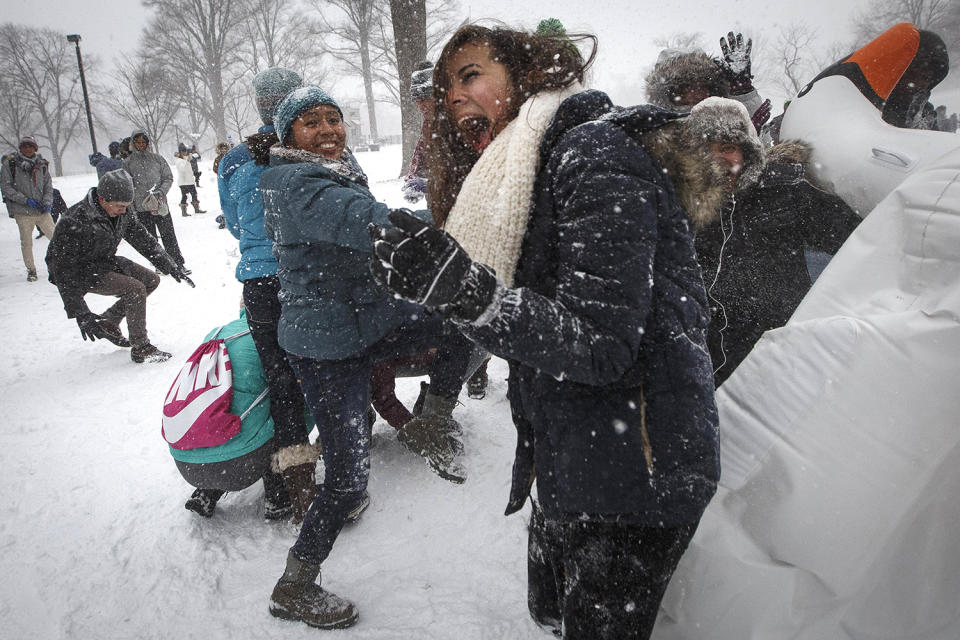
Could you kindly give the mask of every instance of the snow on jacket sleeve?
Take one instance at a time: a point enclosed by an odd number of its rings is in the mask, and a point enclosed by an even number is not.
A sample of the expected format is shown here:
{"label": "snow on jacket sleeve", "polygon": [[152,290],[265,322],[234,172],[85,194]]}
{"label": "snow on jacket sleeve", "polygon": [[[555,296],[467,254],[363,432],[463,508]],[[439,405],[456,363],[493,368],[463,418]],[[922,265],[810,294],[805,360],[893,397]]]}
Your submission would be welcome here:
{"label": "snow on jacket sleeve", "polygon": [[616,381],[635,364],[644,334],[644,326],[651,304],[654,259],[657,239],[657,207],[663,196],[662,189],[648,178],[653,169],[643,149],[618,128],[606,123],[588,123],[569,132],[551,154],[547,171],[553,196],[554,216],[556,294],[549,297],[526,288],[500,289],[497,309],[483,326],[461,326],[462,332],[498,356],[523,363],[555,377],[591,385],[605,385]]}
{"label": "snow on jacket sleeve", "polygon": [[85,235],[84,224],[73,216],[63,216],[56,226],[48,248],[47,263],[51,280],[58,288],[68,319],[89,311],[84,299],[87,289],[83,274],[78,268],[82,263],[90,241]]}
{"label": "snow on jacket sleeve", "polygon": [[[297,219],[300,232],[308,239],[326,242],[368,253],[372,250],[367,225],[373,223],[383,226],[392,226],[387,217],[391,208],[375,199],[368,189],[334,173],[320,164],[300,163],[295,171],[290,171],[281,184],[280,192],[285,200],[283,210],[293,210],[301,212]],[[428,210],[413,212],[418,218],[433,222]]]}

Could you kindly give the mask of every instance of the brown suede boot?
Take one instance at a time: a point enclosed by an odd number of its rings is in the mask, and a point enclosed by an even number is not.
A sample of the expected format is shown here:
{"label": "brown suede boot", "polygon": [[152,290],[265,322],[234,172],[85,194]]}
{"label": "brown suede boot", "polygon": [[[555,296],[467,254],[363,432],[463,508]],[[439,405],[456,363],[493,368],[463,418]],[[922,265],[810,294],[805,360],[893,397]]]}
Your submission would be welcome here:
{"label": "brown suede boot", "polygon": [[320,450],[319,443],[312,445],[307,443],[284,447],[273,454],[272,465],[273,470],[281,474],[293,508],[291,520],[294,524],[300,524],[303,520],[316,495],[315,469]]}
{"label": "brown suede boot", "polygon": [[206,213],[206,211],[200,209],[200,205],[199,201],[195,200],[192,203],[195,213],[200,214]]}
{"label": "brown suede boot", "polygon": [[272,592],[269,610],[272,616],[284,619],[301,621],[310,626],[322,629],[336,629],[349,627],[355,624],[358,618],[357,608],[350,602],[321,588],[315,581],[319,581],[320,566],[308,564],[297,558],[291,550],[288,555],[285,571]]}
{"label": "brown suede boot", "polygon": [[181,205],[180,203],[181,212],[183,217],[190,217],[190,215],[192,215],[187,212],[187,205],[186,203],[182,203]]}

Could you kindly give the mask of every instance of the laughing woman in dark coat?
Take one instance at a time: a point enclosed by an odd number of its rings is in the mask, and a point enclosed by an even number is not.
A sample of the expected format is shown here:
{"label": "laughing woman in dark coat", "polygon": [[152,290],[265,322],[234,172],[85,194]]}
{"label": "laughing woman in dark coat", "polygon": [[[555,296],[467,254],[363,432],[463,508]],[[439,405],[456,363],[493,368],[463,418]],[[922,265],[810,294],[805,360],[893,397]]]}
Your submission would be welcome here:
{"label": "laughing woman in dark coat", "polygon": [[614,108],[605,94],[580,87],[587,64],[569,39],[466,25],[446,45],[434,73],[436,110],[430,184],[434,217],[445,230],[434,229],[401,210],[390,213],[395,229],[372,229],[378,259],[371,267],[377,277],[401,296],[442,310],[473,342],[510,363],[509,397],[518,439],[508,514],[520,510],[536,481],[536,494],[529,536],[528,593],[530,613],[539,624],[557,629],[567,638],[648,638],[663,592],[715,488],[719,473],[717,420],[709,358],[705,345],[706,300],[687,216],[663,167],[648,154],[645,140],[680,117],[654,108],[627,111]]}

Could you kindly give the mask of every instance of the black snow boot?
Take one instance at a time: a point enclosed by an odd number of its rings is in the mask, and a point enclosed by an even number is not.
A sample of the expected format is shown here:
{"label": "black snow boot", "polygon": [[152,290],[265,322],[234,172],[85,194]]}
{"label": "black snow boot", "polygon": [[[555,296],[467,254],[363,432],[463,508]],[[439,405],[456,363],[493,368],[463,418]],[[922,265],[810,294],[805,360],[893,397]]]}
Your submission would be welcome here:
{"label": "black snow boot", "polygon": [[203,517],[208,518],[212,517],[218,501],[226,492],[221,490],[211,489],[198,489],[193,492],[191,496],[184,505],[186,509],[194,512]]}
{"label": "black snow boot", "polygon": [[301,621],[310,626],[322,629],[336,629],[349,627],[355,624],[358,618],[357,608],[350,602],[321,588],[315,581],[319,580],[320,566],[309,564],[300,560],[290,551],[288,555],[285,571],[272,592],[269,610],[272,616],[284,619]]}
{"label": "black snow boot", "polygon": [[131,358],[134,363],[142,363],[146,362],[155,363],[163,362],[172,357],[171,353],[163,351],[149,343],[144,345],[131,347]]}

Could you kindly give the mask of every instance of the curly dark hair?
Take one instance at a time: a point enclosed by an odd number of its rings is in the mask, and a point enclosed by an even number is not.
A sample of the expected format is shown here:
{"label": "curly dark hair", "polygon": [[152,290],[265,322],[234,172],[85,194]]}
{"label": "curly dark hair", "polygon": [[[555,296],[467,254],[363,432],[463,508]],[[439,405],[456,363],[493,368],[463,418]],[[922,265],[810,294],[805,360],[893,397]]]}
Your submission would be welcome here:
{"label": "curly dark hair", "polygon": [[[428,184],[432,213],[437,226],[443,225],[464,180],[479,157],[479,153],[468,144],[447,111],[446,94],[450,87],[449,61],[464,46],[473,42],[491,48],[491,58],[505,66],[512,85],[507,121],[514,120],[522,104],[531,96],[545,90],[564,88],[583,79],[586,71],[596,58],[597,38],[589,34],[537,34],[497,27],[489,27],[473,24],[459,28],[445,46],[434,69],[433,80],[435,111],[426,148],[430,177]],[[574,42],[588,40],[593,44],[589,57],[585,60]]]}

